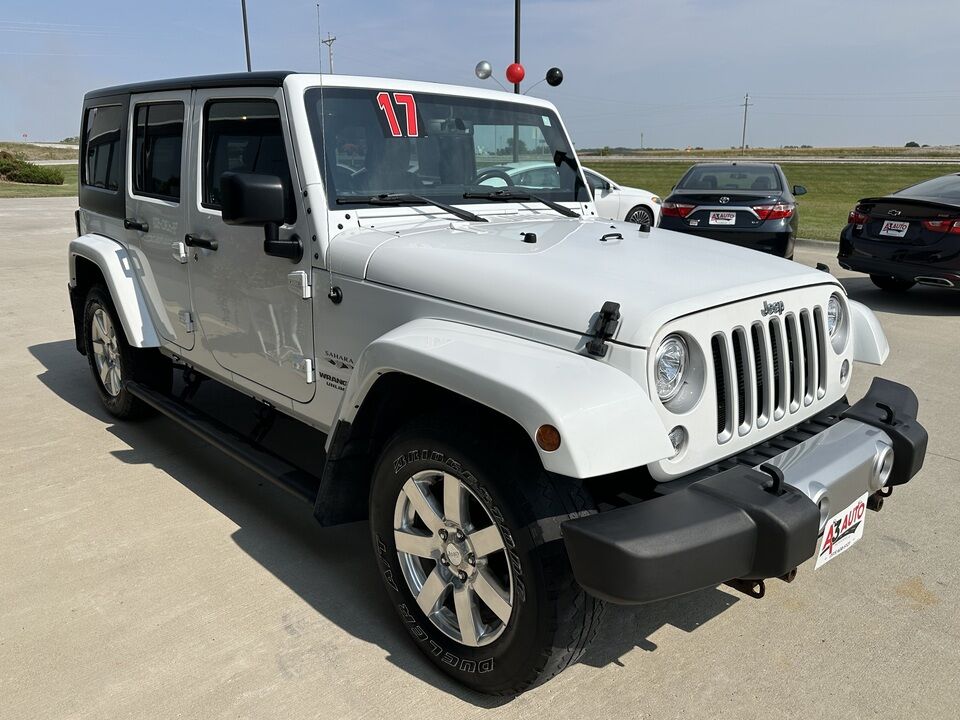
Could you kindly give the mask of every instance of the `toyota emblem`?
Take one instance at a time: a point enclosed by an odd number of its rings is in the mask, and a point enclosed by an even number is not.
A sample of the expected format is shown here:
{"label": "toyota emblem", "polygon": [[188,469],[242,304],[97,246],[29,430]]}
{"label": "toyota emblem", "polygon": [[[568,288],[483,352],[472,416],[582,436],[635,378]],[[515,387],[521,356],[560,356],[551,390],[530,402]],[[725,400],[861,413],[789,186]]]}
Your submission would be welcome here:
{"label": "toyota emblem", "polygon": [[718,201],[722,204],[727,204],[730,200],[731,199],[727,196],[721,196]]}

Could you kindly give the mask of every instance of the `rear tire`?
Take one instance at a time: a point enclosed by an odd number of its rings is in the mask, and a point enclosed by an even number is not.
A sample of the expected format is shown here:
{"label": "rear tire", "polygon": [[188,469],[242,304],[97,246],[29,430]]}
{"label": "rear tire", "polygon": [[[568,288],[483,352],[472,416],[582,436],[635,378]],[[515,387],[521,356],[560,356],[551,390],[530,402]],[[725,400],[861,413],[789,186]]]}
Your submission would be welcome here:
{"label": "rear tire", "polygon": [[126,386],[127,381],[134,379],[162,392],[169,392],[172,380],[172,367],[169,360],[161,355],[157,349],[135,349],[128,343],[107,288],[99,284],[91,287],[85,301],[83,315],[83,339],[86,355],[103,405],[109,413],[120,419],[131,419],[149,414],[148,408],[130,393]]}
{"label": "rear tire", "polygon": [[370,500],[371,531],[379,568],[389,597],[419,648],[444,672],[480,693],[513,695],[551,678],[580,657],[599,629],[604,604],[585,593],[574,579],[560,534],[561,521],[596,512],[592,500],[578,482],[546,473],[535,454],[503,435],[452,422],[422,421],[401,430],[384,448],[374,472]]}
{"label": "rear tire", "polygon": [[885,291],[892,292],[904,292],[912,288],[916,283],[913,281],[883,275],[871,274],[870,279],[877,287]]}

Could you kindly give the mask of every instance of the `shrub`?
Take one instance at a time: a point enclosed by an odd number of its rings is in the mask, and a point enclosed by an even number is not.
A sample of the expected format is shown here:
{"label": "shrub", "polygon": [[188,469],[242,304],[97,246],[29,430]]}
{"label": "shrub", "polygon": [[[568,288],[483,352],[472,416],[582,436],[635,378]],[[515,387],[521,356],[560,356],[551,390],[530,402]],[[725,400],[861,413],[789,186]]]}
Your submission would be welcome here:
{"label": "shrub", "polygon": [[56,167],[40,166],[26,161],[12,153],[0,150],[0,180],[23,183],[38,184],[63,185],[64,179],[62,171]]}
{"label": "shrub", "polygon": [[907,148],[917,148],[921,146],[915,141],[910,141],[905,144],[906,149]]}

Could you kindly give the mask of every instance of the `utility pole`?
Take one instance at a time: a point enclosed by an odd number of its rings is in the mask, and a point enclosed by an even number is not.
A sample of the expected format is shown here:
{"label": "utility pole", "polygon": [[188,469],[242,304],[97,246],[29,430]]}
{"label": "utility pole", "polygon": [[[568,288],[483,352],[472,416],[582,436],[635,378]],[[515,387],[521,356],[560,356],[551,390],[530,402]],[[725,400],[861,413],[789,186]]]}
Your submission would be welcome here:
{"label": "utility pole", "polygon": [[246,4],[246,0],[241,0],[243,25],[244,40],[245,44],[246,62],[247,72],[251,72],[251,59],[248,26]]}
{"label": "utility pole", "polygon": [[324,44],[328,46],[328,61],[330,75],[334,73],[333,58],[333,44],[336,39],[336,36],[331,36],[328,31],[327,39],[320,41]]}
{"label": "utility pole", "polygon": [[640,137],[641,141],[640,146],[641,152],[644,148],[644,134],[641,130]]}
{"label": "utility pole", "polygon": [[749,93],[746,93],[743,105],[744,110],[741,149],[741,156],[745,155],[745,142],[747,123],[747,116],[748,108],[753,105],[749,101]]}

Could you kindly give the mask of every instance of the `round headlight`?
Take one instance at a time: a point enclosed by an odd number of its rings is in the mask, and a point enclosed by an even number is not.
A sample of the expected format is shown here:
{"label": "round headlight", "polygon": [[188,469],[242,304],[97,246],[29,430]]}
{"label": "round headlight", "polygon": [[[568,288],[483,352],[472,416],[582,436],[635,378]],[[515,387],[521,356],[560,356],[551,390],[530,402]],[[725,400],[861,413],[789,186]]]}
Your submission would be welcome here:
{"label": "round headlight", "polygon": [[844,311],[842,303],[837,295],[832,295],[829,299],[827,307],[827,325],[828,333],[832,339],[842,327],[844,318]]}
{"label": "round headlight", "polygon": [[657,350],[655,358],[655,381],[658,395],[661,401],[666,402],[674,398],[678,393],[682,385],[687,366],[688,356],[688,348],[683,338],[677,335],[671,335],[666,338]]}

